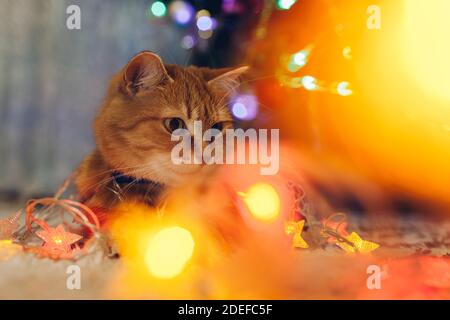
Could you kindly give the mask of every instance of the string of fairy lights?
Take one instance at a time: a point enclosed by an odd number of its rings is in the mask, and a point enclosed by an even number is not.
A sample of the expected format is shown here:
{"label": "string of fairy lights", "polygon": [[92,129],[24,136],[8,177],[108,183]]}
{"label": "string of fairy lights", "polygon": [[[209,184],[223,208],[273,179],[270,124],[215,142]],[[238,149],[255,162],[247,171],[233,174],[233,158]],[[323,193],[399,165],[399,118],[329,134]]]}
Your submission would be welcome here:
{"label": "string of fairy lights", "polygon": [[[354,93],[350,83],[347,81],[338,81],[329,83],[322,81],[311,75],[292,76],[306,66],[310,59],[313,49],[312,45],[303,49],[290,55],[287,55],[281,59],[282,67],[278,72],[278,79],[282,85],[285,85],[291,88],[302,88],[308,91],[323,91],[339,95],[345,97],[352,95]],[[346,46],[343,50],[343,54],[344,58],[351,60],[351,48]]]}
{"label": "string of fairy lights", "polygon": [[[34,254],[38,257],[56,260],[76,260],[94,253],[109,255],[111,250],[104,244],[109,242],[108,237],[116,235],[114,223],[110,226],[111,235],[102,231],[98,208],[91,208],[80,202],[62,197],[71,181],[70,177],[53,197],[31,200],[27,204],[26,208],[4,219],[0,219],[0,260],[7,259],[23,251]],[[295,196],[295,200],[290,217],[282,217],[280,190],[266,182],[255,182],[246,191],[236,191],[236,202],[245,204],[245,208],[238,205],[239,211],[250,228],[259,228],[263,227],[278,228],[280,221],[285,222],[284,227],[285,234],[292,237],[292,248],[305,249],[320,242],[335,245],[347,253],[370,253],[378,248],[380,244],[362,239],[357,232],[347,232],[346,216],[340,212],[320,221],[315,218],[311,211],[311,205],[306,199],[304,190],[297,183],[289,182],[288,186]],[[194,237],[190,230],[177,225],[169,226],[158,221],[157,215],[148,214],[154,209],[133,203],[123,203],[110,212],[114,217],[114,212],[127,212],[133,214],[122,216],[128,222],[120,227],[121,232],[129,235],[131,242],[126,242],[132,248],[146,244],[143,252],[134,259],[144,261],[147,269],[152,276],[159,279],[171,279],[181,274],[193,256],[196,241],[200,240],[199,236]],[[309,234],[317,240],[309,244],[303,237],[305,233],[304,228],[306,221],[309,227]],[[83,226],[89,233],[76,234],[65,229],[80,230],[79,226]],[[122,235],[114,239],[120,243],[126,238]],[[136,225],[130,223],[131,217],[141,217],[136,220]],[[25,223],[21,225],[18,220],[25,214]],[[168,250],[175,250],[176,254],[167,254]],[[83,238],[93,240],[80,243]],[[6,249],[9,256],[3,255]],[[148,217],[155,217],[152,222]],[[146,223],[141,220],[144,216]],[[162,227],[155,229],[155,225]],[[163,206],[160,210],[166,211]],[[50,226],[57,223],[56,227]]]}

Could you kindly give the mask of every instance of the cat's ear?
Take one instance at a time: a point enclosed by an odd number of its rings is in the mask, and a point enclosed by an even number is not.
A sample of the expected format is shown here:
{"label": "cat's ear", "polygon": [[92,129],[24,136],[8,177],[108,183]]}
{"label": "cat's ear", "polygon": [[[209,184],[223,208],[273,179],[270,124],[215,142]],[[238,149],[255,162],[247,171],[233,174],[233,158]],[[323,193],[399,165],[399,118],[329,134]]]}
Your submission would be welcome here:
{"label": "cat's ear", "polygon": [[146,90],[164,83],[173,81],[168,74],[160,57],[154,53],[149,51],[145,51],[138,54],[131,59],[124,69],[123,74],[123,87],[125,92],[130,95],[134,95],[139,91]]}
{"label": "cat's ear", "polygon": [[236,89],[240,84],[240,79],[243,74],[248,71],[249,67],[248,66],[245,66],[232,69],[225,69],[229,71],[224,72],[219,75],[208,81],[208,85],[215,90],[227,93],[229,93]]}

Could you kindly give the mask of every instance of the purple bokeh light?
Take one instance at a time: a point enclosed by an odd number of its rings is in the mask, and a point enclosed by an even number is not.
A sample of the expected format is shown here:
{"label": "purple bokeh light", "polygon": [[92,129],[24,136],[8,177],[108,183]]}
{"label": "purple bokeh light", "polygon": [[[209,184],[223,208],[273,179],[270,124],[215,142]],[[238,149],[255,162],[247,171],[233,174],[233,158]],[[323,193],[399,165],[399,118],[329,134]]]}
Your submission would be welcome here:
{"label": "purple bokeh light", "polygon": [[258,110],[258,101],[255,95],[251,94],[239,94],[232,99],[231,103],[231,107],[233,115],[237,118],[243,120],[253,120],[257,116]]}
{"label": "purple bokeh light", "polygon": [[192,19],[194,15],[194,9],[191,4],[188,3],[180,0],[178,0],[171,3],[169,9],[171,17],[179,24],[184,25],[190,22]]}

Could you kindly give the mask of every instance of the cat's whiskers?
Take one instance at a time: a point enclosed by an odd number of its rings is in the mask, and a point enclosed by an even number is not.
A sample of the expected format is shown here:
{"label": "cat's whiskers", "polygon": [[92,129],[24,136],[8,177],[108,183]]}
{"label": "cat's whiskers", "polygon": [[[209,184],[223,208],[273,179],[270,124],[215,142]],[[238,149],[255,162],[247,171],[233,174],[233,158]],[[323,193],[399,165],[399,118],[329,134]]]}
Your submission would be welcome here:
{"label": "cat's whiskers", "polygon": [[[107,173],[111,173],[119,171],[127,170],[131,169],[140,168],[142,167],[142,165],[138,165],[136,166],[122,167],[118,167],[113,169],[105,170],[100,173],[91,177],[95,178],[98,177]],[[94,184],[90,185],[88,185],[86,189],[89,190],[94,189],[97,187],[103,185],[101,184],[106,184],[111,181],[115,177],[109,176],[108,177],[99,181]]]}

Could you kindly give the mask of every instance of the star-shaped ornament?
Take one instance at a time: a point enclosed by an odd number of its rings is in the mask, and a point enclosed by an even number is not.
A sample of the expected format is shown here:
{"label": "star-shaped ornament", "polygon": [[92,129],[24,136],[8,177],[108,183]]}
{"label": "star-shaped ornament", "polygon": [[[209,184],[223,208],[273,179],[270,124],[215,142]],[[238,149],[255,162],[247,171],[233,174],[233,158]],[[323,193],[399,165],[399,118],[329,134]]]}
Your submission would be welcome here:
{"label": "star-shaped ornament", "polygon": [[18,221],[20,217],[21,213],[21,211],[20,211],[5,219],[0,219],[0,240],[7,240],[11,239],[14,233],[15,232],[16,232],[19,227],[19,225]]}
{"label": "star-shaped ornament", "polygon": [[305,249],[309,247],[305,240],[303,239],[302,234],[305,222],[305,220],[302,220],[297,222],[295,221],[290,221],[286,223],[285,230],[286,234],[290,235],[293,234],[293,246],[296,248],[303,248]]}
{"label": "star-shaped ornament", "polygon": [[364,240],[355,232],[352,232],[349,236],[345,237],[349,242],[353,244],[354,245],[350,245],[349,243],[341,241],[338,241],[335,243],[345,251],[349,253],[357,253],[355,252],[364,253],[368,253],[378,248],[379,244],[372,242]]}
{"label": "star-shaped ornament", "polygon": [[44,230],[36,232],[36,235],[44,241],[43,248],[53,253],[68,253],[72,251],[71,245],[75,243],[82,239],[82,236],[72,233],[66,231],[62,225],[58,225],[55,229],[50,227]]}

